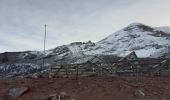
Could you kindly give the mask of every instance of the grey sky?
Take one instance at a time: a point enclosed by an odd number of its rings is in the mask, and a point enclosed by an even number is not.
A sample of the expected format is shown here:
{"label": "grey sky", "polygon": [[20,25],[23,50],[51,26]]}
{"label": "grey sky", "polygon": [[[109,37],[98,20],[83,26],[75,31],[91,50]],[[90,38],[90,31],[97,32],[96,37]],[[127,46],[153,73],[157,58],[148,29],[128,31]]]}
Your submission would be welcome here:
{"label": "grey sky", "polygon": [[81,42],[92,40],[90,41],[96,42],[104,38],[110,34],[120,29],[133,22],[139,22],[147,24],[153,26],[170,26],[170,10],[169,3],[170,5],[170,0],[0,0],[0,52],[11,51],[36,50],[42,50],[43,46],[44,24],[47,24],[47,49],[53,48],[60,45],[66,44],[77,41],[83,41]]}

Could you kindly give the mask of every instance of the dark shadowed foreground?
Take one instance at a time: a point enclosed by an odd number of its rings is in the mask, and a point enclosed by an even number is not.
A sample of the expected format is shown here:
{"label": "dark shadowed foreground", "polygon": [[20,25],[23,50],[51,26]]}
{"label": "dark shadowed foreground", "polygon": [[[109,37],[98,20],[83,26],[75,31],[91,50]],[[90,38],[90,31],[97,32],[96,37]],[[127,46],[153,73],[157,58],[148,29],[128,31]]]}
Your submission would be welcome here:
{"label": "dark shadowed foreground", "polygon": [[18,98],[15,99],[18,100],[44,100],[50,95],[54,94],[58,95],[62,93],[64,93],[72,97],[72,100],[170,100],[170,78],[166,77],[79,77],[78,80],[77,80],[73,78],[53,78],[55,79],[41,78],[36,80],[32,79],[8,79],[0,80],[0,100],[7,100],[6,95],[8,91],[11,87],[20,85],[29,86],[30,90]]}

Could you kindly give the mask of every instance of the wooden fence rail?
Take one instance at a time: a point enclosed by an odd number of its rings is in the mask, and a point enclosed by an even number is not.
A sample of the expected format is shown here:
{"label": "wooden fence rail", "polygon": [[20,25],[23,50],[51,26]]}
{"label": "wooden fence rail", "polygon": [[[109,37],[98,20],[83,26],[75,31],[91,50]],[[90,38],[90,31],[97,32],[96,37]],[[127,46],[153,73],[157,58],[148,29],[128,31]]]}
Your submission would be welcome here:
{"label": "wooden fence rail", "polygon": [[105,62],[99,63],[100,62],[94,63],[89,62],[78,64],[69,64],[55,65],[51,66],[50,73],[53,73],[53,76],[64,76],[68,77],[75,76],[76,78],[79,76],[94,76],[111,75],[135,75],[139,74],[156,75],[160,75],[160,73],[164,73],[164,71],[169,72],[170,75],[170,59],[168,58],[166,59],[157,59],[139,60],[131,60],[115,61],[111,63],[103,63]]}

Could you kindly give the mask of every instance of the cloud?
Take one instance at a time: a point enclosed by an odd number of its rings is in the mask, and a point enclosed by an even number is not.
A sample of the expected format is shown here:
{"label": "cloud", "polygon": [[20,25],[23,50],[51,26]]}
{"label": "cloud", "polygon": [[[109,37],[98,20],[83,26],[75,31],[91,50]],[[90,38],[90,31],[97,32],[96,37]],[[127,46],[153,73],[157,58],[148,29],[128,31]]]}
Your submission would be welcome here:
{"label": "cloud", "polygon": [[170,25],[170,20],[167,19],[170,17],[169,5],[170,1],[168,0],[143,0],[139,1],[135,0],[48,0],[50,1],[44,0],[14,0],[10,1],[4,0],[0,0],[0,14],[1,12],[0,21],[0,46],[1,52],[17,50],[42,50],[43,48],[44,24],[47,24],[47,47],[48,49],[56,47],[56,46],[66,44],[77,41],[86,41],[91,40],[96,42],[104,38],[110,34],[129,24],[133,22],[141,22],[150,25],[157,26],[166,25]]}

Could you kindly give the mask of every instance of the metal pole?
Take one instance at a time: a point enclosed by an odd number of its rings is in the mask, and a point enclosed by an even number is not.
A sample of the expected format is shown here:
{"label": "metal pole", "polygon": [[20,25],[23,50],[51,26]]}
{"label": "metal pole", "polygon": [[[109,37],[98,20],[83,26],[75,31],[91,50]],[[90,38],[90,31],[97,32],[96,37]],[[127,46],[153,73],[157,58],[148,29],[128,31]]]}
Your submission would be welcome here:
{"label": "metal pole", "polygon": [[45,53],[46,41],[46,25],[45,23],[45,28],[44,41],[44,49],[43,62],[43,66],[44,68],[45,60],[44,62],[45,58]]}

